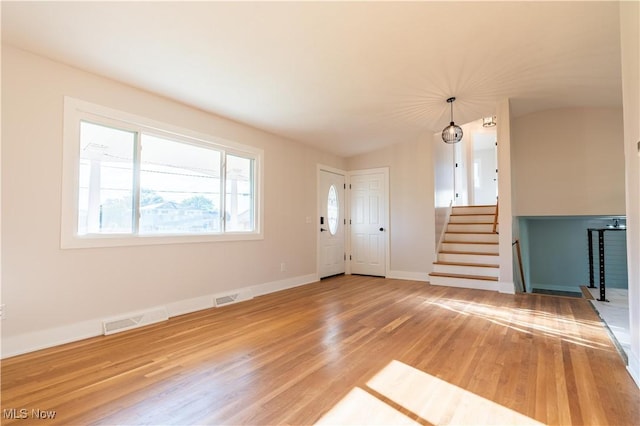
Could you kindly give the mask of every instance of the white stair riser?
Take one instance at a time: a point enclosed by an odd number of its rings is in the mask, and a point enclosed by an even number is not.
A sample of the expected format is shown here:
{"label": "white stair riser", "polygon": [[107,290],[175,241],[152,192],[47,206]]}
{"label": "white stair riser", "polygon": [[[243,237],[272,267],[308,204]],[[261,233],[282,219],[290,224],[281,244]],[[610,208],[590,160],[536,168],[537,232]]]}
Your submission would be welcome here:
{"label": "white stair riser", "polygon": [[444,241],[451,242],[476,242],[497,243],[499,238],[498,234],[493,233],[489,234],[472,234],[474,233],[465,234],[445,233]]}
{"label": "white stair riser", "polygon": [[465,206],[463,207],[453,207],[452,214],[478,214],[495,215],[496,207],[494,206]]}
{"label": "white stair riser", "polygon": [[456,287],[476,289],[498,291],[498,282],[496,281],[481,280],[465,278],[448,277],[434,276],[430,276],[429,279],[430,284],[434,285]]}
{"label": "white stair riser", "polygon": [[449,223],[447,226],[447,231],[452,232],[493,232],[493,223],[481,224],[477,224],[455,223]]}
{"label": "white stair riser", "polygon": [[464,223],[489,222],[493,223],[494,219],[494,215],[450,215],[450,223]]}
{"label": "white stair riser", "polygon": [[468,254],[442,253],[437,253],[438,261],[447,262],[465,263],[488,264],[497,264],[499,260],[498,261],[498,256],[492,255]]}
{"label": "white stair riser", "polygon": [[446,251],[476,252],[479,253],[498,253],[498,244],[489,244],[467,243],[463,243],[459,242],[455,243],[445,242],[447,243],[442,243],[441,250]]}
{"label": "white stair riser", "polygon": [[499,268],[495,267],[481,267],[477,266],[457,265],[434,264],[433,272],[452,274],[471,275],[491,277],[499,277]]}

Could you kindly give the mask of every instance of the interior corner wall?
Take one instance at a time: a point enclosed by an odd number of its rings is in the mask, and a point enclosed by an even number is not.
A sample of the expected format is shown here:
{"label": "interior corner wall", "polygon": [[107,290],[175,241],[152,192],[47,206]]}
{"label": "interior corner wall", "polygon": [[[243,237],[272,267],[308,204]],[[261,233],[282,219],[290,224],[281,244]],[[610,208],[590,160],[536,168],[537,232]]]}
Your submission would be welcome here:
{"label": "interior corner wall", "polygon": [[390,247],[390,270],[387,276],[391,278],[413,277],[426,280],[428,275],[432,270],[432,263],[435,255],[434,218],[434,179],[432,167],[432,135],[429,134],[407,142],[397,144],[369,153],[347,158],[347,170],[351,171],[384,167],[388,167],[390,175],[390,225],[389,229]]}
{"label": "interior corner wall", "polygon": [[568,108],[543,111],[512,119],[512,150],[514,194],[514,216],[536,216],[621,215],[625,215],[623,129],[622,108]]}
{"label": "interior corner wall", "polygon": [[513,253],[513,204],[512,197],[513,193],[512,180],[512,153],[511,155],[513,137],[512,133],[510,100],[506,98],[498,102],[496,112],[497,130],[497,157],[498,179],[499,209],[498,213],[499,235],[499,291],[505,293],[515,293]]}
{"label": "interior corner wall", "polygon": [[640,229],[640,24],[640,4],[636,2],[620,2],[620,27],[623,105],[624,117],[624,148],[626,179],[627,250],[628,264],[629,311],[631,346],[628,369],[636,383],[640,388]]}
{"label": "interior corner wall", "polygon": [[[266,284],[271,288],[308,282],[316,275],[316,228],[304,219],[316,216],[316,167],[318,163],[345,169],[345,160],[236,122],[11,47],[2,45],[2,234],[2,301],[6,306],[2,329],[3,357],[100,333],[101,319],[148,308],[190,301],[222,292]],[[70,96],[177,126],[264,149],[264,240],[179,244],[61,250],[60,245],[63,104],[63,96]],[[280,270],[281,261],[287,264],[286,273]]]}

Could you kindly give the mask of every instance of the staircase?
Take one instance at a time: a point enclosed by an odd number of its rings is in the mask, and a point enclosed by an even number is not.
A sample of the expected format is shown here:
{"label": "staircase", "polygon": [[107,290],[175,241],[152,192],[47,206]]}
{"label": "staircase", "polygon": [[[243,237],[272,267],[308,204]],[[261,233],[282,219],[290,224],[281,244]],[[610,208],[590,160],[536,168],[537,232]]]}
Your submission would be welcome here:
{"label": "staircase", "polygon": [[497,206],[454,206],[433,269],[430,275],[430,284],[437,285],[470,288],[498,291],[499,261],[497,222]]}

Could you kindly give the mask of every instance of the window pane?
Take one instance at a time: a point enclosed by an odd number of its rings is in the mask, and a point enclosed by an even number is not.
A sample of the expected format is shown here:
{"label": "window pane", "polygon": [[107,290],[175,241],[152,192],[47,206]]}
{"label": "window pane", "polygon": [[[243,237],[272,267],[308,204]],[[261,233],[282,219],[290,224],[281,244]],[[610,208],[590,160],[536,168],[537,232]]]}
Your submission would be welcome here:
{"label": "window pane", "polygon": [[220,152],[146,134],[142,134],[142,147],[140,181],[141,188],[140,201],[140,234],[201,234],[221,231],[220,208]]}
{"label": "window pane", "polygon": [[80,156],[78,214],[78,235],[101,233],[105,234],[114,233],[132,233],[133,158],[135,147],[135,133],[82,121],[80,125]]}
{"label": "window pane", "polygon": [[253,178],[253,159],[245,158],[232,155],[226,155],[226,193],[225,197],[226,217],[226,231],[254,231],[254,205],[253,201],[254,197]]}
{"label": "window pane", "polygon": [[328,193],[327,206],[327,213],[329,230],[331,235],[335,235],[337,231],[338,227],[339,202],[338,198],[338,194],[335,186],[331,185]]}

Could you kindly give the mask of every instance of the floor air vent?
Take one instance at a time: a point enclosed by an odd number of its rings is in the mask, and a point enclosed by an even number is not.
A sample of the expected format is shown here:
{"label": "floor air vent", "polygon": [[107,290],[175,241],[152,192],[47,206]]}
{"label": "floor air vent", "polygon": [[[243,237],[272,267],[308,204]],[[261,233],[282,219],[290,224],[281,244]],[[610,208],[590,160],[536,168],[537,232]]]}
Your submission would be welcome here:
{"label": "floor air vent", "polygon": [[124,317],[109,319],[103,321],[103,331],[104,335],[107,335],[140,327],[158,322],[163,321],[168,319],[168,314],[165,308],[159,308],[157,309],[129,315]]}
{"label": "floor air vent", "polygon": [[232,293],[223,295],[215,296],[214,299],[214,306],[219,307],[239,302],[247,300],[254,298],[253,297],[250,291],[241,291],[243,292]]}

